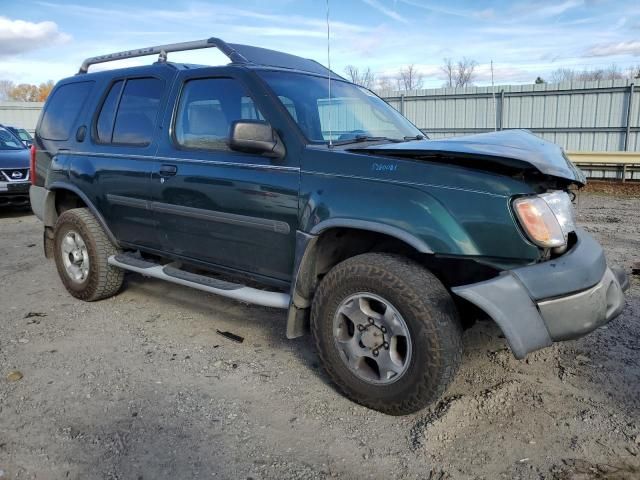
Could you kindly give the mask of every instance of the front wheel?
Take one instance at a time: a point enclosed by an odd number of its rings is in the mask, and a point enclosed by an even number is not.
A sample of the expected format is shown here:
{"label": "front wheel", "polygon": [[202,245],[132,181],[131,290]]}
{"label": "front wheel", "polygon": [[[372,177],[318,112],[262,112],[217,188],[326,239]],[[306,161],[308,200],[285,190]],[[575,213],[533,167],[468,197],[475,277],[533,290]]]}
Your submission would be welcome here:
{"label": "front wheel", "polygon": [[108,257],[118,253],[116,247],[111,243],[104,230],[90,211],[84,207],[64,211],[57,220],[54,231],[54,257],[59,275],[68,292],[75,297],[87,301],[96,301],[116,294],[122,287],[124,271],[108,264]]}
{"label": "front wheel", "polygon": [[353,401],[388,414],[399,415],[411,413],[421,409],[438,399],[455,375],[462,353],[462,331],[453,301],[446,289],[434,275],[416,263],[399,255],[372,253],[353,257],[335,266],[323,279],[315,295],[312,308],[311,326],[318,350],[326,371],[342,392]]}

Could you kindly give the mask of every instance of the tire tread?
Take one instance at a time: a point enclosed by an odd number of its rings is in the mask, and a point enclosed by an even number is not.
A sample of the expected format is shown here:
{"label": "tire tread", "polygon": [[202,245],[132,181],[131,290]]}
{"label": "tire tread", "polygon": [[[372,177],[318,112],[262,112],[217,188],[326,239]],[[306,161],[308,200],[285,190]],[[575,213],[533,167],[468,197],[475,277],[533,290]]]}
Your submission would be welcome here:
{"label": "tire tread", "polygon": [[[72,295],[85,301],[91,302],[110,297],[118,293],[122,286],[124,277],[124,271],[109,264],[107,259],[112,255],[116,255],[119,251],[108,238],[103,228],[92,213],[86,208],[74,208],[66,211],[59,217],[55,227],[56,233],[65,224],[69,223],[89,237],[85,239],[89,247],[96,250],[93,255],[89,251],[91,259],[89,279],[85,289],[79,290],[71,290],[63,280],[67,289]],[[55,253],[56,262],[60,276],[64,279],[66,274],[59,258],[57,247]]]}
{"label": "tire tread", "polygon": [[[334,267],[322,280],[314,297],[311,315],[311,327],[319,356],[329,376],[344,395],[356,402],[391,415],[402,415],[420,410],[440,397],[454,378],[462,357],[462,328],[452,299],[449,293],[439,280],[429,271],[412,260],[397,254],[377,253],[369,253],[352,257]],[[407,395],[393,402],[387,400],[362,397],[354,387],[343,381],[334,367],[331,355],[321,338],[319,322],[333,320],[322,318],[324,307],[329,301],[332,293],[346,286],[352,278],[376,278],[408,302],[413,316],[419,320],[427,335],[436,335],[439,339],[438,348],[430,353],[430,364],[421,369],[421,375],[412,391]],[[435,371],[436,378],[431,378]]]}

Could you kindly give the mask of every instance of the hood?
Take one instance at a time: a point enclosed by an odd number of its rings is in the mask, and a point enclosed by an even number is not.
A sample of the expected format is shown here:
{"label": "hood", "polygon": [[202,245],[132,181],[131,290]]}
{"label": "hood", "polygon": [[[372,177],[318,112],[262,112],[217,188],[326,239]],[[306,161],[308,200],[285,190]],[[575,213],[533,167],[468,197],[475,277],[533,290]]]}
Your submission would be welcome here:
{"label": "hood", "polygon": [[584,174],[574,165],[569,160],[560,147],[537,136],[526,130],[503,130],[503,131],[433,140],[414,141],[370,146],[357,148],[348,148],[353,151],[389,156],[406,156],[445,163],[462,164],[468,167],[494,170],[502,167],[519,170],[536,170],[540,173],[583,185],[587,182]]}
{"label": "hood", "polygon": [[14,150],[0,150],[0,168],[9,168],[13,169],[22,168],[29,168],[30,162],[30,150],[26,149]]}

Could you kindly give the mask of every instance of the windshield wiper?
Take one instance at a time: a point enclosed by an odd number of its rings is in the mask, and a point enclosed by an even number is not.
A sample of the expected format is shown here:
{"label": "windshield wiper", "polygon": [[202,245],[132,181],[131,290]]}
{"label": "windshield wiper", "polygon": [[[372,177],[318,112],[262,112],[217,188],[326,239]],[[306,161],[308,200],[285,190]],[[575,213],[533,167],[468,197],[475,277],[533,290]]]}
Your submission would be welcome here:
{"label": "windshield wiper", "polygon": [[356,135],[355,137],[347,139],[332,141],[331,144],[340,146],[341,145],[345,145],[353,143],[358,143],[372,141],[387,141],[397,143],[404,141],[404,140],[386,137],[361,135]]}
{"label": "windshield wiper", "polygon": [[419,134],[415,136],[406,136],[404,137],[404,141],[421,140],[425,139],[425,136],[420,134]]}

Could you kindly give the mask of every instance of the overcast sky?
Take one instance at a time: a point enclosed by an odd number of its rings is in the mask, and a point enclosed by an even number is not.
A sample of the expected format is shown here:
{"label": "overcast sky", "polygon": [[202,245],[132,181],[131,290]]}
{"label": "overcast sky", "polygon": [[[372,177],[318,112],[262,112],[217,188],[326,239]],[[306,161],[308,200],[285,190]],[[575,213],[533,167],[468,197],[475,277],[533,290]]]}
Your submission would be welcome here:
{"label": "overcast sky", "polygon": [[[621,69],[640,62],[640,1],[572,0],[459,1],[403,0],[330,0],[332,68],[340,74],[348,64],[372,68],[378,75],[395,73],[404,64],[415,63],[426,76],[426,87],[439,87],[444,82],[438,67],[444,57],[460,58],[464,55],[480,63],[476,85],[490,84],[489,61],[494,60],[496,84],[530,83],[539,75],[544,77],[558,67],[583,68],[606,67],[615,62]],[[0,77],[18,82],[38,83],[50,79],[56,80],[74,74],[85,57],[146,46],[218,36],[224,40],[276,49],[326,62],[325,0],[226,0],[203,2],[180,0],[164,2],[158,0],[93,2],[89,0],[64,2],[23,0],[17,1],[0,0]],[[172,60],[212,64],[222,63],[222,57],[209,50],[169,55]],[[133,65],[151,60],[127,61]]]}

